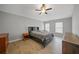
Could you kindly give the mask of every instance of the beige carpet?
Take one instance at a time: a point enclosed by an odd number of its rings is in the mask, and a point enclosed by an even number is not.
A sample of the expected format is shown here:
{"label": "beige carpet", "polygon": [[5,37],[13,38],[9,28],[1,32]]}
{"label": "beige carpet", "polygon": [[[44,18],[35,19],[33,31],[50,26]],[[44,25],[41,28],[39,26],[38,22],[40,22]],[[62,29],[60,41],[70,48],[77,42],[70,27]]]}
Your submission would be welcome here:
{"label": "beige carpet", "polygon": [[7,53],[10,54],[47,54],[52,53],[52,50],[51,43],[46,47],[44,49],[42,45],[36,42],[31,39],[29,39],[24,41],[20,41],[14,42],[9,44]]}

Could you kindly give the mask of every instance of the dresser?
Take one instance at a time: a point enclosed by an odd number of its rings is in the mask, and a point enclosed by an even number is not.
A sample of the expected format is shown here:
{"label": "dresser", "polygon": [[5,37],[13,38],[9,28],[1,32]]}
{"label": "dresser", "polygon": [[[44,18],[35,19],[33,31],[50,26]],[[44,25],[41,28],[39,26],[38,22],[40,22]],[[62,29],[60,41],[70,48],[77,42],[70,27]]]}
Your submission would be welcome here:
{"label": "dresser", "polygon": [[79,54],[79,37],[71,33],[66,33],[64,37],[64,40],[62,42],[62,53],[65,54]]}
{"label": "dresser", "polygon": [[8,33],[1,33],[0,36],[0,54],[5,54],[7,50],[8,44]]}

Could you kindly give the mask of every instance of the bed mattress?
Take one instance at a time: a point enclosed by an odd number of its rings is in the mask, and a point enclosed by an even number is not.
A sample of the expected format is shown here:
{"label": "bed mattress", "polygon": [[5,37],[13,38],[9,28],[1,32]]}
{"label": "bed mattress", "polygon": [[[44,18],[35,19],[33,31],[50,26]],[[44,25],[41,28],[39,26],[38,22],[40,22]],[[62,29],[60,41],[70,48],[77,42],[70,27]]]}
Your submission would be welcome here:
{"label": "bed mattress", "polygon": [[53,38],[53,34],[46,31],[31,31],[30,35],[39,39],[43,41],[42,42],[45,40],[52,40]]}

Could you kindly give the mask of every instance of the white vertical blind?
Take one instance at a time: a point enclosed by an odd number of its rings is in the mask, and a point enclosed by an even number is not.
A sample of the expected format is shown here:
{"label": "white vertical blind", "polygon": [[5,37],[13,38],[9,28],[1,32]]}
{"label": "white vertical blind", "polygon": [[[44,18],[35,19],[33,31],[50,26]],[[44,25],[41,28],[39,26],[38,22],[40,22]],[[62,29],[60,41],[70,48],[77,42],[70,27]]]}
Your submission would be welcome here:
{"label": "white vertical blind", "polygon": [[63,22],[59,22],[55,23],[55,32],[58,33],[63,33]]}
{"label": "white vertical blind", "polygon": [[47,23],[45,25],[45,30],[49,32],[50,30],[50,25],[51,24]]}

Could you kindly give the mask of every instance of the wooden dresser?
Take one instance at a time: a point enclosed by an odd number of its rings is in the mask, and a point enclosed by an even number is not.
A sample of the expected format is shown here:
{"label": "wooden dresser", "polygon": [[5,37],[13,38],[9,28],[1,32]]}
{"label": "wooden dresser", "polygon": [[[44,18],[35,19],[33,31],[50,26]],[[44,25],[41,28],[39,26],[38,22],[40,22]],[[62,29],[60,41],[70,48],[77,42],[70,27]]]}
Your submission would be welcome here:
{"label": "wooden dresser", "polygon": [[3,33],[1,34],[0,35],[0,54],[5,54],[7,50],[8,44],[8,33]]}
{"label": "wooden dresser", "polygon": [[71,33],[66,33],[64,37],[64,40],[62,42],[62,53],[65,54],[79,54],[79,37]]}

